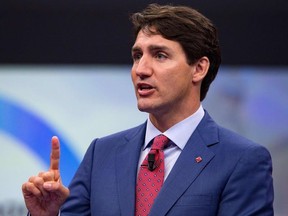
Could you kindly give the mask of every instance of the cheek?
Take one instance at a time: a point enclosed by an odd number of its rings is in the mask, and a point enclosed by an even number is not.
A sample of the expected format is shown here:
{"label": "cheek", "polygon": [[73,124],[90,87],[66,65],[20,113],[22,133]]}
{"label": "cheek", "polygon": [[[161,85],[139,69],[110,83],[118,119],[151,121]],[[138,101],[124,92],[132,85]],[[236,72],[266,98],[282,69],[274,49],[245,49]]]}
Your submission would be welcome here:
{"label": "cheek", "polygon": [[177,97],[178,94],[179,96],[185,92],[191,87],[191,82],[192,84],[190,77],[186,76],[177,75],[173,77],[169,77],[171,78],[167,80],[165,85],[166,87],[166,93],[171,95],[175,95]]}
{"label": "cheek", "polygon": [[170,76],[170,78],[162,80],[160,88],[161,96],[165,98],[170,97],[175,94],[177,94],[179,88],[179,84],[177,80],[178,79],[171,78]]}

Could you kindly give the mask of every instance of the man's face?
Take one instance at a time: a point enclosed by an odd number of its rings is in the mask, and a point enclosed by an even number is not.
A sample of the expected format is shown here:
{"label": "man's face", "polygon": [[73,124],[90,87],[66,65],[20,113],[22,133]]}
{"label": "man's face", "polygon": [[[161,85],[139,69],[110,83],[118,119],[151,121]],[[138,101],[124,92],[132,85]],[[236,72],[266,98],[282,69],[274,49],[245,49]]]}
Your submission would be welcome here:
{"label": "man's face", "polygon": [[153,115],[163,114],[186,111],[189,109],[189,101],[193,100],[193,96],[195,93],[192,89],[192,83],[193,73],[195,66],[188,64],[185,53],[179,43],[174,41],[168,40],[157,34],[158,35],[147,34],[142,31],[140,31],[132,48],[133,68],[132,66],[131,73],[132,79],[134,86],[139,110],[147,112]]}

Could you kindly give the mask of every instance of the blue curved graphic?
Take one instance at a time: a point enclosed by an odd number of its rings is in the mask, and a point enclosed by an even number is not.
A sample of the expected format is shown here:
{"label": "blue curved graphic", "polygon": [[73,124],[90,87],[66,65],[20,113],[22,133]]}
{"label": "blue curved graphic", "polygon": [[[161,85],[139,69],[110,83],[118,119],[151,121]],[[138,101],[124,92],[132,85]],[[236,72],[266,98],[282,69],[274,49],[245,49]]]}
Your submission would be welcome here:
{"label": "blue curved graphic", "polygon": [[41,158],[48,167],[50,163],[50,155],[51,147],[50,143],[52,136],[57,135],[59,138],[61,145],[60,170],[61,172],[61,177],[64,184],[67,185],[69,184],[79,164],[79,160],[69,147],[69,143],[55,130],[52,128],[38,116],[26,110],[20,106],[6,99],[0,97],[0,130],[1,130],[18,140],[24,143],[25,147],[30,149],[30,150]]}

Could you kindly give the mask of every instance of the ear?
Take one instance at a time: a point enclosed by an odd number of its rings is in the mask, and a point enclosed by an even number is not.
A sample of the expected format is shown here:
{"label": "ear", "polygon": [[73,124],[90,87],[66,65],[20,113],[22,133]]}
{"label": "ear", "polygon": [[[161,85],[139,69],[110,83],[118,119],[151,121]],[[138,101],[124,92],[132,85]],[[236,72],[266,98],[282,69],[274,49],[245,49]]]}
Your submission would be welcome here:
{"label": "ear", "polygon": [[207,73],[210,66],[210,62],[208,58],[205,56],[204,56],[199,59],[195,64],[194,62],[194,67],[193,82],[201,82],[203,80]]}

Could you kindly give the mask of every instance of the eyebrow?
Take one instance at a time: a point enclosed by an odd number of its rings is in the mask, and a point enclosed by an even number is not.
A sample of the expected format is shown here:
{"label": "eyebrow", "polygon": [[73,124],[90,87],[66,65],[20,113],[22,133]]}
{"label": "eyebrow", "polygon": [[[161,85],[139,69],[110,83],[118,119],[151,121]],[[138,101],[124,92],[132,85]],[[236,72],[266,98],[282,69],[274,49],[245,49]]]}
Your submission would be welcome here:
{"label": "eyebrow", "polygon": [[[169,51],[170,49],[170,48],[164,45],[150,45],[148,48],[149,51],[161,50],[165,51]],[[137,52],[143,50],[139,47],[141,46],[134,46],[133,48],[132,46],[131,52]]]}

